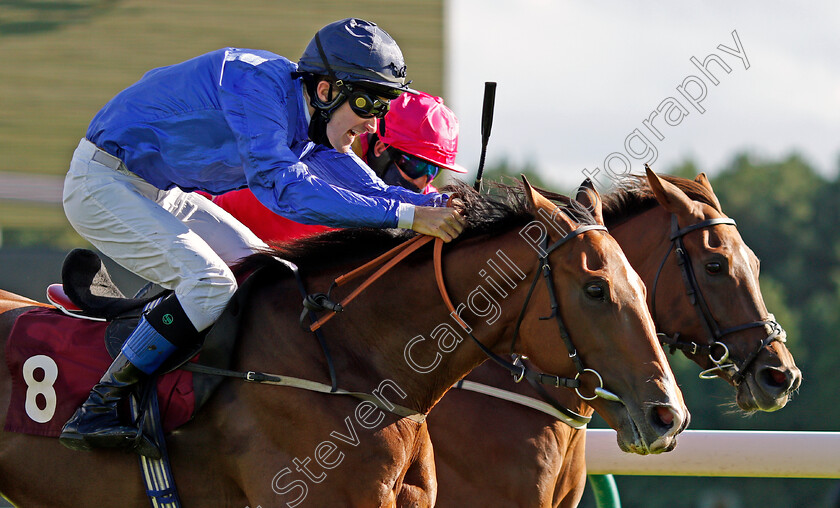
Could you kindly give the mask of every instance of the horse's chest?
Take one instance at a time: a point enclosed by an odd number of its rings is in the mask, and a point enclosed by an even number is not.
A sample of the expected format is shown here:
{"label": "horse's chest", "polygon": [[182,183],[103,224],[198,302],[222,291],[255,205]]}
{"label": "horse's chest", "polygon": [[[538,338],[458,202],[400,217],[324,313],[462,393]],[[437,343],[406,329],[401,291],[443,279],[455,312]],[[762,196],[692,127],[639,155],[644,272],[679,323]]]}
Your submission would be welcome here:
{"label": "horse's chest", "polygon": [[378,507],[394,506],[402,486],[403,479],[415,460],[417,434],[394,424],[381,428],[366,428],[353,418],[349,417],[330,428],[322,428],[318,439],[307,438],[308,446],[301,447],[302,441],[298,441],[295,456],[290,459],[294,467],[287,468],[285,477],[275,485],[274,493],[281,492],[284,500],[298,497],[302,501],[301,506],[327,506]]}

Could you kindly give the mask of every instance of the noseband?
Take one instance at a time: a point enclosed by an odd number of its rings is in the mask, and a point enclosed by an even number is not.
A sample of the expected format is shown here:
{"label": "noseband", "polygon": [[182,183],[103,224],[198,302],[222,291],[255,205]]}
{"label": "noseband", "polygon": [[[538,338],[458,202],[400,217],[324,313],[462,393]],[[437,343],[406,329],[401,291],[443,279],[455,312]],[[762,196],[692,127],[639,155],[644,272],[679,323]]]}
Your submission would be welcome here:
{"label": "noseband", "polygon": [[[654,280],[652,299],[652,316],[659,330],[656,309],[656,290],[660,274],[671,252],[674,251],[691,304],[696,307],[709,337],[707,344],[700,344],[680,338],[679,331],[672,336],[662,333],[657,333],[662,344],[669,346],[672,354],[677,348],[688,354],[706,353],[715,366],[700,373],[701,379],[713,379],[720,373],[729,377],[736,385],[741,383],[746,372],[762,350],[774,341],[785,342],[787,334],[771,313],[763,320],[739,325],[722,330],[712,314],[698,284],[689,255],[683,244],[683,237],[690,232],[718,225],[727,225],[736,226],[736,222],[730,218],[708,219],[680,229],[676,215],[671,213],[671,244],[660,264]],[[731,357],[728,346],[723,342],[723,337],[737,332],[758,327],[764,327],[768,335],[738,366]],[[719,356],[715,356],[715,351],[720,351]]]}

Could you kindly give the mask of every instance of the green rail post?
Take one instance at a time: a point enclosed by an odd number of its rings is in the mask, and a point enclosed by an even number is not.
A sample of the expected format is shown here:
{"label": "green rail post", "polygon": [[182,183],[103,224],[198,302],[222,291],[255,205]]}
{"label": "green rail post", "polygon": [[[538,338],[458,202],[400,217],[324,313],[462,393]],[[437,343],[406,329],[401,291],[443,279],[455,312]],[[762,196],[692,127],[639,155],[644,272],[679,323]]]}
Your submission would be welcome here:
{"label": "green rail post", "polygon": [[613,475],[609,474],[605,475],[588,475],[588,480],[593,491],[596,502],[597,508],[621,508],[621,504],[618,490]]}

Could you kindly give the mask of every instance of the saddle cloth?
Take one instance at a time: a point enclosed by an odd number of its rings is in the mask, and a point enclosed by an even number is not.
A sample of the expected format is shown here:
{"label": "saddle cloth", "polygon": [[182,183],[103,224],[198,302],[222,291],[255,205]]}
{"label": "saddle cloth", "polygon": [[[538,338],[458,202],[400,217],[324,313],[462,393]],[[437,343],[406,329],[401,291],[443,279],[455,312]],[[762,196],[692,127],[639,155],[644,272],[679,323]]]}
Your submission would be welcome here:
{"label": "saddle cloth", "polygon": [[[5,431],[53,437],[57,437],[66,422],[87,398],[91,389],[100,379],[112,361],[105,348],[104,339],[107,322],[98,322],[70,317],[54,309],[36,308],[23,313],[16,321],[5,347],[6,362],[12,378],[12,391],[6,417]],[[192,372],[176,370],[158,378],[158,395],[164,431],[169,432],[189,421],[195,413],[195,397]]]}

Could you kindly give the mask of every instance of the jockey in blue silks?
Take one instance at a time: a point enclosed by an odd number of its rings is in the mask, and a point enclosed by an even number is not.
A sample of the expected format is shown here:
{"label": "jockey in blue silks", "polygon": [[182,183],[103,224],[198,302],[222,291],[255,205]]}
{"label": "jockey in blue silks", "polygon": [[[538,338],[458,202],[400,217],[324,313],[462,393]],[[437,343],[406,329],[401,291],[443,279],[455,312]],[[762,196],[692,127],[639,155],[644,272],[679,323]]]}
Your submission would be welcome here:
{"label": "jockey in blue silks", "polygon": [[[358,135],[376,130],[377,120],[387,113],[390,100],[404,92],[414,93],[405,82],[406,70],[401,50],[389,34],[371,22],[347,18],[322,27],[308,45],[298,64],[268,51],[225,48],[171,66],[154,69],[112,99],[97,113],[75,152],[65,182],[63,201],[66,215],[77,232],[99,250],[130,271],[173,292],[146,311],[119,354],[85,402],[63,428],[60,441],[72,449],[136,446],[137,429],[120,421],[117,405],[136,382],[151,374],[178,348],[194,348],[201,342],[200,333],[215,322],[238,286],[228,265],[266,245],[235,218],[193,190],[218,194],[247,186],[267,208],[294,221],[338,227],[408,228],[449,241],[462,232],[465,220],[454,209],[446,207],[447,196],[435,193],[425,195],[386,185],[349,149]],[[153,456],[158,451],[141,442],[138,452]]]}

